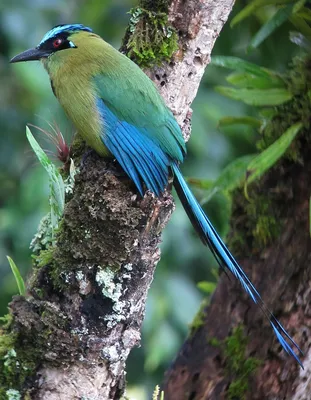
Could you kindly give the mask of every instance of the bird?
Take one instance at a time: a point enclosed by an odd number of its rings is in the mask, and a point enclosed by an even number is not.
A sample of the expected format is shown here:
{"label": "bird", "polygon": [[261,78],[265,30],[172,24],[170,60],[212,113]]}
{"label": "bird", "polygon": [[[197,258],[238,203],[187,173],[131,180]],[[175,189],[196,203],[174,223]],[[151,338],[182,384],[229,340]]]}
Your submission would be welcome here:
{"label": "bird", "polygon": [[186,148],[181,129],[170,109],[168,108],[153,82],[149,78],[136,64],[105,41],[90,28],[82,24],[65,24],[56,26],[46,33],[38,45],[17,55],[11,59],[11,63],[35,60],[41,61],[49,76],[52,90],[68,117],[88,146],[101,156],[116,159],[143,197],[147,190],[159,197],[168,185],[169,177],[173,175],[173,185],[192,224],[202,241],[212,252],[220,268],[230,272],[240,283],[249,296],[259,307],[268,319],[273,331],[282,347],[303,368],[301,359],[302,351],[282,325],[265,304],[261,296],[247,275],[230,252],[192,192],[182,174],[180,166],[186,155]]}

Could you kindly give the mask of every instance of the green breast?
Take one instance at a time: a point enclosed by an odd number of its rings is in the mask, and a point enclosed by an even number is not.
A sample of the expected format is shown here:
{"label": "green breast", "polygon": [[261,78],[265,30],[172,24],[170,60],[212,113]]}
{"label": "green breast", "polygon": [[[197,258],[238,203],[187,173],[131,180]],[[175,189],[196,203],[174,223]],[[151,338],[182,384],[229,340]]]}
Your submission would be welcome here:
{"label": "green breast", "polygon": [[85,140],[88,145],[92,148],[100,155],[106,157],[111,155],[101,139],[101,135],[103,134],[103,124],[97,110],[95,90],[88,76],[77,78],[73,75],[66,74],[66,79],[63,79],[63,74],[58,74],[58,77],[53,79],[52,77],[55,96],[56,96],[68,117],[72,122],[77,130],[79,135]]}

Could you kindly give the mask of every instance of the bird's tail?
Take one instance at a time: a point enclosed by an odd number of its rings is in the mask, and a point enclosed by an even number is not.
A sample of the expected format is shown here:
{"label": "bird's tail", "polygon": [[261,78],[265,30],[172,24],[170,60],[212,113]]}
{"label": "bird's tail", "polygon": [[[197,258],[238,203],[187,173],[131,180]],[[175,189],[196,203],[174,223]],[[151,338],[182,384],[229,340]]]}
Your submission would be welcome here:
{"label": "bird's tail", "polygon": [[275,334],[283,348],[287,353],[294,357],[303,369],[302,362],[292,349],[293,345],[302,356],[304,354],[295,342],[289,335],[281,324],[266,306],[263,301],[259,293],[243,270],[239,265],[230,252],[218,234],[191,191],[181,173],[177,164],[173,162],[172,169],[174,176],[174,186],[177,193],[189,218],[204,244],[209,247],[216,259],[220,267],[227,269],[235,276],[252,299],[258,305],[269,320]]}

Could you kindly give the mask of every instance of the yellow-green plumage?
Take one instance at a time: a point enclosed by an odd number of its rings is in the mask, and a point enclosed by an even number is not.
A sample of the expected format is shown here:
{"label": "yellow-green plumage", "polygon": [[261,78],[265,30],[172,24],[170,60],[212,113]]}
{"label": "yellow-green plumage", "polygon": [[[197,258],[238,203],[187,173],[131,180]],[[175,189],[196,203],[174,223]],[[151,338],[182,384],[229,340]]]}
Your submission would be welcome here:
{"label": "yellow-green plumage", "polygon": [[[102,127],[100,125],[100,116],[96,106],[96,89],[92,78],[103,69],[102,61],[104,57],[103,48],[110,46],[98,36],[81,31],[73,34],[72,38],[80,50],[77,55],[73,53],[73,49],[68,49],[55,54],[48,58],[43,58],[42,62],[50,77],[52,86],[55,94],[66,113],[73,123],[80,134],[90,147],[94,149],[99,155],[108,156],[109,152],[100,137]],[[91,56],[94,48],[101,54],[101,58],[95,58]],[[76,74],[77,68],[79,71],[78,78]],[[86,87],[92,90],[85,90]]]}
{"label": "yellow-green plumage", "polygon": [[[47,58],[41,59],[49,74],[55,94],[65,111],[76,127],[79,133],[91,147],[101,155],[105,156],[109,153],[100,137],[105,134],[105,129],[101,126],[96,99],[99,97],[108,102],[115,113],[118,106],[122,118],[139,126],[147,127],[152,125],[156,128],[155,135],[161,136],[161,131],[169,122],[173,117],[151,80],[130,60],[119,52],[97,35],[89,32],[79,31],[72,34],[68,39],[72,40],[79,50],[67,49],[56,53]],[[179,151],[179,146],[185,150],[181,133],[178,126],[174,124],[173,137],[178,137],[167,146],[166,143],[171,137],[165,137],[166,132],[162,134],[161,139],[172,157],[182,161]]]}
{"label": "yellow-green plumage", "polygon": [[240,282],[245,290],[253,300],[269,318],[270,325],[283,348],[302,366],[303,365],[291,346],[302,352],[280,323],[265,305],[259,293],[227,248],[190,190],[179,169],[178,163],[183,161],[185,145],[179,126],[151,81],[135,64],[108,44],[88,28],[78,24],[56,26],[45,35],[37,48],[28,50],[15,57],[10,61],[15,62],[41,59],[49,74],[54,92],[60,103],[82,137],[97,153],[103,156],[113,155],[135,184],[142,196],[147,188],[159,196],[167,185],[169,172],[174,173],[174,185],[183,206],[204,244],[208,245],[220,266],[228,269]]}

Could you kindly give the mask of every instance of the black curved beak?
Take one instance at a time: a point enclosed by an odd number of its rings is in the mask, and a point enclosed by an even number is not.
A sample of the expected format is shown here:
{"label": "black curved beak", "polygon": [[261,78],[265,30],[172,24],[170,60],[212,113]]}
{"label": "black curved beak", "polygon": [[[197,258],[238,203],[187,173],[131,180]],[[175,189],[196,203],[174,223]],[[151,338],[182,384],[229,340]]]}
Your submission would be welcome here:
{"label": "black curved beak", "polygon": [[45,50],[37,48],[32,48],[34,49],[29,49],[17,55],[10,60],[10,63],[14,63],[19,62],[36,60],[40,60],[41,58],[48,57],[50,54],[51,53],[46,50]]}

